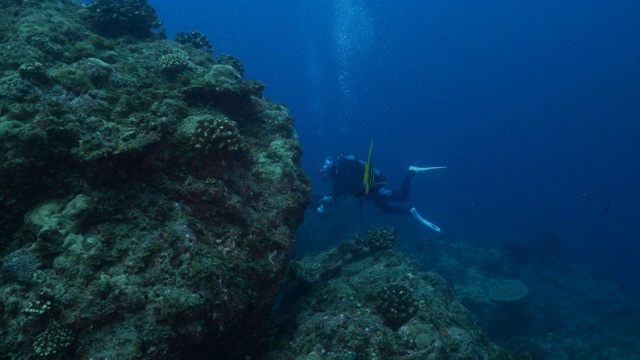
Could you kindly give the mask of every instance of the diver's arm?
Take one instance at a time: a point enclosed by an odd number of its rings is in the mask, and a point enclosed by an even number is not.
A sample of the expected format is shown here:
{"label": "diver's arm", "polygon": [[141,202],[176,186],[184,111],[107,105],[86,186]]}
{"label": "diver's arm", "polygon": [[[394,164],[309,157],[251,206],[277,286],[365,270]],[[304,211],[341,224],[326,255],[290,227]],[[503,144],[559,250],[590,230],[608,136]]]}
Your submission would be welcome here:
{"label": "diver's arm", "polygon": [[322,197],[319,201],[319,204],[324,205],[335,205],[336,201],[334,197],[330,195]]}
{"label": "diver's arm", "polygon": [[327,207],[335,205],[336,201],[330,194],[329,196],[325,196],[319,199],[317,209],[316,207],[316,212],[320,215],[324,215],[327,208]]}

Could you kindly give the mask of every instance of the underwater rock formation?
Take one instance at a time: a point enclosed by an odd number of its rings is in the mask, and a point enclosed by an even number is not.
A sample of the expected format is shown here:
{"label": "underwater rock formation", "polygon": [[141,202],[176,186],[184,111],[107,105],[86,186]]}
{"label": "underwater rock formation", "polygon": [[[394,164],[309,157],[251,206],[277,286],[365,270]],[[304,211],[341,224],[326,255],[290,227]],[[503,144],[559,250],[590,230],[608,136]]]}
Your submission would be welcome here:
{"label": "underwater rock formation", "polygon": [[225,54],[221,54],[220,56],[216,57],[215,62],[216,64],[223,65],[228,65],[232,67],[242,76],[244,73],[244,66],[241,61],[237,58],[231,55]]}
{"label": "underwater rock formation", "polygon": [[[156,24],[155,11],[144,1],[96,1],[86,7],[75,1],[40,1],[0,2],[0,43],[11,50],[0,58],[0,314],[0,354],[25,359],[52,356],[59,358],[177,359],[187,352],[194,358],[243,358],[249,354],[285,277],[294,232],[310,199],[310,184],[300,167],[301,150],[289,111],[262,96],[263,83],[244,79],[234,67],[215,63],[209,47],[197,47],[147,35]],[[107,10],[122,15],[116,32],[102,12]],[[121,11],[140,6],[139,19],[124,16]]]}
{"label": "underwater rock formation", "polygon": [[[293,278],[282,306],[277,314],[276,329],[285,335],[278,338],[266,352],[266,359],[481,359],[529,359],[528,355],[510,353],[489,342],[477,324],[470,312],[454,299],[451,287],[443,278],[433,273],[422,273],[401,254],[392,250],[381,251],[362,257],[355,257],[339,248],[316,256],[309,256],[292,263]],[[384,229],[386,233],[393,234],[392,229]],[[372,233],[380,233],[379,228]]]}
{"label": "underwater rock formation", "polygon": [[356,257],[370,255],[379,251],[387,250],[392,248],[398,244],[400,238],[395,229],[389,226],[385,226],[377,228],[370,228],[367,232],[367,237],[363,238],[359,234],[355,234],[353,238],[343,239],[339,245],[340,252]]}
{"label": "underwater rock formation", "polygon": [[213,53],[213,48],[209,41],[204,34],[198,31],[190,31],[188,32],[180,32],[176,34],[176,42],[177,42],[183,45],[190,45],[198,49],[206,49],[209,53]]}
{"label": "underwater rock formation", "polygon": [[529,292],[526,286],[521,281],[514,279],[493,279],[489,284],[490,289],[489,294],[492,301],[499,302],[515,302],[524,298]]}
{"label": "underwater rock formation", "polygon": [[127,36],[140,37],[142,38],[152,36],[151,29],[159,28],[161,25],[154,8],[149,5],[146,0],[91,0],[91,2],[86,8],[86,12],[84,16],[86,23],[95,31],[103,35],[112,37]]}

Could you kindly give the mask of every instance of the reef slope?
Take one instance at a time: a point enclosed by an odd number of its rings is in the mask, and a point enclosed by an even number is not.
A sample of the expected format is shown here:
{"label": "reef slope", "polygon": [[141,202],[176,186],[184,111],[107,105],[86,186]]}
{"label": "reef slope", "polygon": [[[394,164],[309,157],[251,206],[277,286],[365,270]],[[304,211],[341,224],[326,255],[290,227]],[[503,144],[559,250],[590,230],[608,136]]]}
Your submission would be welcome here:
{"label": "reef slope", "polygon": [[95,1],[88,7],[74,1],[25,1],[0,1],[0,133],[0,355],[11,358],[150,358],[183,358],[185,352],[196,358],[242,358],[249,354],[285,277],[294,232],[310,199],[310,184],[300,167],[301,150],[289,111],[262,96],[263,83],[244,79],[241,62],[230,56],[214,57],[208,40],[196,32],[182,33],[178,43],[150,30],[160,24],[152,8],[143,1]]}
{"label": "reef slope", "polygon": [[400,239],[393,227],[370,228],[366,237],[357,235],[350,239],[343,240],[337,248],[314,256],[307,256],[292,263],[291,279],[272,323],[274,336],[264,338],[264,356],[258,358],[269,360],[422,359],[439,360],[463,359],[470,360],[531,360],[527,354],[506,351],[490,341],[480,328],[472,314],[455,299],[452,286],[437,273],[420,271],[416,262],[393,249]]}

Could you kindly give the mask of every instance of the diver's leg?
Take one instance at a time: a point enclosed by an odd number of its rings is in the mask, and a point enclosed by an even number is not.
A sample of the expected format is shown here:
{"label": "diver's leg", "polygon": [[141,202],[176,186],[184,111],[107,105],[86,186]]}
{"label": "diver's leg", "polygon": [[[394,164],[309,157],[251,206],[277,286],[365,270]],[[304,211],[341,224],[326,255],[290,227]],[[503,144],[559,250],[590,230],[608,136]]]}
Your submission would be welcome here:
{"label": "diver's leg", "polygon": [[412,180],[416,173],[415,171],[409,171],[403,181],[402,186],[400,192],[394,191],[390,196],[386,197],[386,200],[391,201],[404,201],[408,198],[410,190]]}
{"label": "diver's leg", "polygon": [[404,214],[411,215],[411,214],[410,210],[399,206],[389,205],[388,201],[388,197],[383,198],[381,197],[375,197],[371,200],[375,205],[385,213],[389,213]]}
{"label": "diver's leg", "polygon": [[426,171],[441,169],[445,169],[447,167],[425,167],[419,168],[421,167],[410,166],[407,174],[402,184],[401,190],[399,193],[394,191],[391,196],[387,196],[387,200],[392,201],[404,201],[408,198],[413,177],[418,173]]}

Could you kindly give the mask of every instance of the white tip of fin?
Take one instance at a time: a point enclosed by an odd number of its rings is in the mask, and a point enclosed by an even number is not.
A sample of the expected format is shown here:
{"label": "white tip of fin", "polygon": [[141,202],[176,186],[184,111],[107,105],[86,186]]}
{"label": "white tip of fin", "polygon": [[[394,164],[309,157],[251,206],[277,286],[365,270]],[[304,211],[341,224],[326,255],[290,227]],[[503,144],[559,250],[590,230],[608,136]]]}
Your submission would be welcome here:
{"label": "white tip of fin", "polygon": [[421,172],[433,170],[444,169],[447,167],[422,167],[410,166],[409,169],[409,171]]}
{"label": "white tip of fin", "polygon": [[413,217],[419,222],[424,225],[429,227],[435,231],[440,232],[441,230],[438,226],[428,221],[419,215],[419,214],[415,208],[414,206],[410,211]]}

